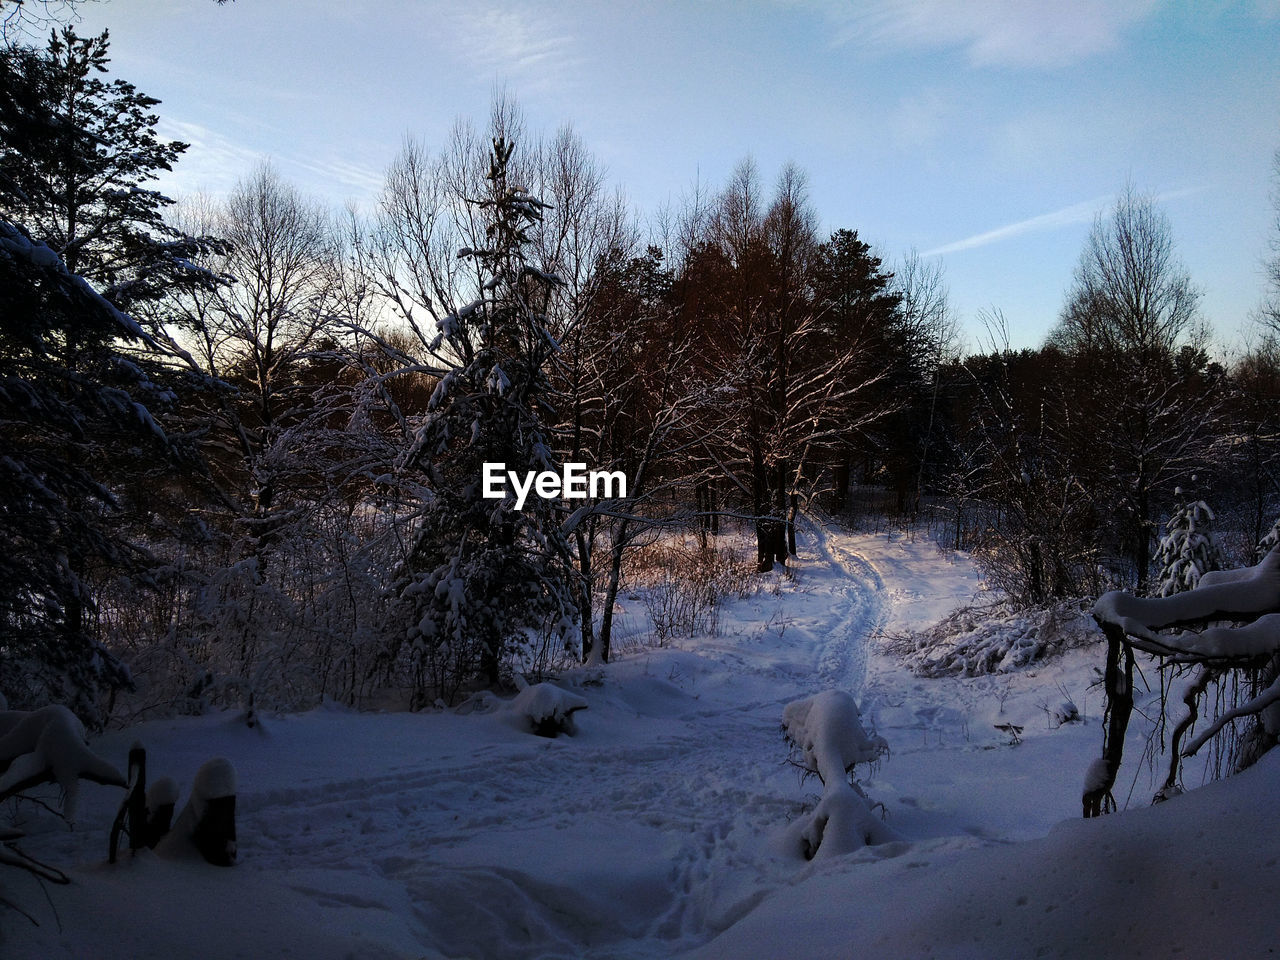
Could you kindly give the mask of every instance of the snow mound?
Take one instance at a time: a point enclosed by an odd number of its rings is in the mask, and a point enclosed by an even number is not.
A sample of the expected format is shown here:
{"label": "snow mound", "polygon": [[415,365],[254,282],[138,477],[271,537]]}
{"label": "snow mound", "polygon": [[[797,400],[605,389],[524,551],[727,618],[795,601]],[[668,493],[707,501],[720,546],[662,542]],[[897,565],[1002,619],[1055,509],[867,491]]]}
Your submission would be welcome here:
{"label": "snow mound", "polygon": [[1090,600],[1071,598],[1043,608],[1018,611],[1003,603],[987,607],[964,606],[925,631],[891,638],[890,648],[899,654],[913,673],[925,677],[961,676],[966,677],[1007,673],[1047,660],[1069,649],[1098,642],[1100,635],[1090,613]]}
{"label": "snow mound", "polygon": [[526,686],[510,703],[509,710],[523,721],[525,727],[541,737],[554,737],[561,733],[572,734],[574,730],[573,714],[588,707],[586,699],[546,682]]}
{"label": "snow mound", "polygon": [[766,897],[749,915],[692,955],[699,960],[860,957],[869,960],[899,960],[907,957],[960,958],[1259,957],[1273,954],[1276,937],[1274,892],[1280,837],[1273,828],[1274,797],[1280,788],[1280,755],[1268,756],[1246,772],[1160,804],[1098,819],[1064,821],[1041,839],[967,849],[918,843],[912,854],[869,865],[852,860],[812,873]]}
{"label": "snow mound", "polygon": [[227,867],[236,861],[235,804],[237,781],[234,767],[227,759],[219,757],[208,761],[196,772],[190,797],[170,832],[157,847],[159,853],[186,859],[197,851],[207,862]]}

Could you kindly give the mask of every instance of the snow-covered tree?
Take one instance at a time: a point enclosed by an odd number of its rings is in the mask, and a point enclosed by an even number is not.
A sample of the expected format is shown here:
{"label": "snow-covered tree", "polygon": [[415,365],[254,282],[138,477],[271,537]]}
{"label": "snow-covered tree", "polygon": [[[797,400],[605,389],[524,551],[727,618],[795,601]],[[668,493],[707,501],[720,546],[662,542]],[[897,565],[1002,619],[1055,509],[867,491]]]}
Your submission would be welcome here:
{"label": "snow-covered tree", "polygon": [[1197,587],[1204,573],[1222,568],[1224,561],[1222,552],[1213,536],[1212,525],[1215,518],[1213,512],[1203,500],[1189,500],[1184,497],[1181,488],[1175,488],[1175,495],[1178,499],[1178,507],[1166,523],[1166,533],[1158,546],[1155,559],[1158,570],[1156,592],[1159,596],[1166,597]]}
{"label": "snow-covered tree", "polygon": [[[26,99],[28,108],[8,117],[0,150],[0,176],[6,183],[0,202],[5,217],[22,225],[59,255],[69,270],[85,278],[114,305],[136,314],[176,286],[208,287],[215,280],[191,262],[215,242],[186,235],[165,221],[165,210],[174,201],[149,186],[160,171],[171,170],[188,145],[163,139],[157,133],[156,99],[146,96],[124,79],[107,77],[109,34],[80,38],[70,26],[53,32],[44,51],[16,47],[3,51],[6,78],[14,87],[4,98],[9,109],[15,96]],[[46,118],[38,124],[29,123],[33,115]]]}
{"label": "snow-covered tree", "polygon": [[69,31],[55,36],[47,53],[15,46],[0,51],[0,537],[6,548],[0,554],[0,688],[17,708],[61,700],[87,718],[97,719],[95,697],[100,688],[127,682],[125,671],[103,648],[95,620],[94,573],[106,569],[144,581],[150,558],[120,526],[121,491],[142,465],[169,464],[176,450],[154,417],[175,399],[159,357],[164,345],[116,304],[138,303],[174,249],[150,234],[151,217],[164,199],[139,186],[174,156],[155,145],[147,101],[127,87],[96,80],[105,62],[105,39],[82,41]]}
{"label": "snow-covered tree", "polygon": [[485,218],[485,246],[460,250],[460,257],[475,261],[483,278],[477,298],[438,320],[438,333],[429,348],[447,366],[399,467],[421,477],[423,495],[397,592],[404,605],[418,706],[436,696],[448,696],[473,681],[498,682],[503,658],[532,636],[552,634],[576,645],[569,548],[561,532],[555,502],[531,494],[518,509],[509,485],[504,500],[482,497],[483,468],[486,463],[501,464],[518,475],[559,469],[547,435],[548,365],[560,347],[549,331],[548,313],[556,307],[560,279],[529,263],[530,234],[547,206],[511,178],[513,144],[500,135],[494,139],[484,196],[473,199],[478,214]]}

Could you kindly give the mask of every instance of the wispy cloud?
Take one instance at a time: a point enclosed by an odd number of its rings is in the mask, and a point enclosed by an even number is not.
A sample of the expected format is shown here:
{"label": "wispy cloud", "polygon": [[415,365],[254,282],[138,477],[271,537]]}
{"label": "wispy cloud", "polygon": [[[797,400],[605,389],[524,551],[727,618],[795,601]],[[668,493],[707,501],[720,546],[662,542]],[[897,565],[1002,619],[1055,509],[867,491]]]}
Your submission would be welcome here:
{"label": "wispy cloud", "polygon": [[[1116,196],[1112,194],[1077,203],[1043,214],[1011,223],[924,251],[921,256],[926,257],[941,256],[986,246],[1026,234],[1046,231],[1093,221],[1115,202]],[[1158,203],[1165,203],[1203,192],[1207,188],[1202,185],[1168,190],[1154,195],[1153,199]]]}
{"label": "wispy cloud", "polygon": [[894,143],[907,150],[918,150],[931,146],[943,136],[952,108],[951,99],[939,91],[933,89],[901,98],[888,121],[889,134]]}
{"label": "wispy cloud", "polygon": [[217,195],[228,193],[236,182],[261,160],[261,154],[219,133],[199,124],[164,117],[158,125],[157,131],[163,137],[188,143],[190,147],[176,165],[173,171],[161,178],[161,189],[173,194],[202,192]]}
{"label": "wispy cloud", "polygon": [[855,4],[817,0],[837,25],[832,43],[896,49],[927,48],[962,48],[974,66],[1056,67],[1070,64],[1118,47],[1125,29],[1149,15],[1158,6],[1158,0],[1074,0],[1070,3],[1042,3],[1023,0],[864,0]]}
{"label": "wispy cloud", "polygon": [[329,196],[339,196],[346,193],[361,197],[375,195],[382,185],[382,176],[377,170],[332,154],[322,156],[286,153],[268,155],[238,142],[230,137],[195,123],[163,118],[158,127],[159,133],[166,138],[186,142],[191,146],[171,172],[160,177],[159,188],[172,196],[200,193],[215,197],[225,196],[263,160],[270,159],[287,177],[295,182],[306,192]]}
{"label": "wispy cloud", "polygon": [[564,80],[567,69],[576,63],[573,37],[554,28],[544,15],[516,5],[504,8],[480,7],[458,12],[453,19],[460,50],[464,58],[511,79],[520,81],[522,89],[557,85]]}
{"label": "wispy cloud", "polygon": [[[327,187],[331,185],[355,192],[360,195],[374,195],[383,187],[383,177],[377,170],[333,156],[311,160],[292,157],[281,158],[285,163],[307,172],[322,186]],[[326,193],[337,194],[339,190],[327,190]]]}
{"label": "wispy cloud", "polygon": [[920,256],[928,257],[944,255],[982,247],[1018,236],[1092,221],[1113,199],[1110,195],[1074,204],[1054,211],[1008,224],[947,244],[925,251]]}

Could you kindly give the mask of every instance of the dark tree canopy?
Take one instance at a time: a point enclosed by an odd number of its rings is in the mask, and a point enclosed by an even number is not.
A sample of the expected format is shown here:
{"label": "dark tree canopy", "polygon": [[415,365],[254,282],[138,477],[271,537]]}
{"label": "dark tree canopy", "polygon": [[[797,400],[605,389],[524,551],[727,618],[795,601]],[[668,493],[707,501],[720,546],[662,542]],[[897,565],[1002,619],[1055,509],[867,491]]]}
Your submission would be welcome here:
{"label": "dark tree canopy", "polygon": [[105,83],[96,76],[105,66],[106,39],[82,40],[68,30],[54,35],[46,52],[13,46],[0,53],[0,409],[0,530],[0,641],[6,665],[0,685],[14,706],[58,698],[93,718],[93,699],[99,687],[126,682],[126,675],[105,651],[93,627],[93,574],[103,566],[142,577],[147,555],[124,535],[116,522],[121,492],[137,466],[167,459],[174,451],[154,416],[174,399],[153,356],[157,343],[120,307],[152,295],[154,282],[173,283],[176,247],[155,236],[165,198],[141,189],[140,185],[177,155],[155,139],[149,101],[121,82]]}

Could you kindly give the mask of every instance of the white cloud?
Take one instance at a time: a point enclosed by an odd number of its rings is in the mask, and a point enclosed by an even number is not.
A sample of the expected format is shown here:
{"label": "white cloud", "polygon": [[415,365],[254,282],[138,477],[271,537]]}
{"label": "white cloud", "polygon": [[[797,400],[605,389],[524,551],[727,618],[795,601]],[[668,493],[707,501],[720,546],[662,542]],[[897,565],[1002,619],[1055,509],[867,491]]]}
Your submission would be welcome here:
{"label": "white cloud", "polygon": [[172,171],[160,177],[160,188],[171,196],[199,192],[216,196],[229,192],[236,182],[262,160],[260,154],[200,124],[162,117],[156,129],[162,137],[187,143],[191,146],[177,162]]}
{"label": "white cloud", "polygon": [[[1067,206],[1053,211],[991,229],[923,252],[920,256],[931,257],[960,252],[1000,242],[1020,235],[1046,231],[1093,221],[1111,207],[1115,199],[1115,195],[1107,195]],[[1206,188],[1201,185],[1164,191],[1154,196],[1154,200],[1161,204],[1200,193]]]}
{"label": "white cloud", "polygon": [[1091,222],[1111,201],[1110,195],[1066,206],[1057,210],[988,230],[923,252],[920,256],[929,257],[950,254],[984,246],[1024,234],[1043,231],[1076,224]]}
{"label": "white cloud", "polygon": [[563,80],[566,68],[577,62],[573,54],[574,41],[572,36],[559,32],[541,16],[521,7],[511,6],[504,8],[480,7],[458,12],[453,19],[457,41],[464,59],[475,62],[507,78],[520,81],[522,89],[555,85]]}
{"label": "white cloud", "polygon": [[838,22],[834,43],[895,49],[959,47],[965,50],[974,66],[1008,65],[1027,67],[1054,67],[1073,63],[1117,47],[1125,28],[1151,14],[1159,0],[1076,0],[1054,3],[1025,0],[866,0],[857,4],[825,3],[825,11]]}

